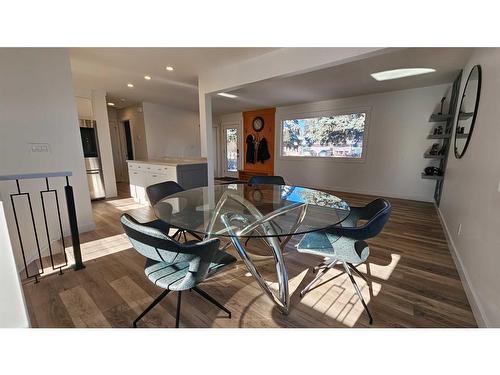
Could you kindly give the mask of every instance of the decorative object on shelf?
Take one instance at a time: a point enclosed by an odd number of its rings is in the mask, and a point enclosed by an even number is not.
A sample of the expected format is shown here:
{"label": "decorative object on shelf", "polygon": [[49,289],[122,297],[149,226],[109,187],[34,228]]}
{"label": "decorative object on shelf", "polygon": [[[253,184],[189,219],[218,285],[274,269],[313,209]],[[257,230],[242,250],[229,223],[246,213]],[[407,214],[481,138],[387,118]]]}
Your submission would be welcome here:
{"label": "decorative object on shelf", "polygon": [[454,145],[455,157],[458,159],[462,158],[468,148],[476,120],[480,97],[482,74],[482,70],[480,65],[475,65],[470,72],[463,93],[459,108],[459,115],[457,118]]}
{"label": "decorative object on shelf", "polygon": [[436,175],[437,176],[441,176],[443,175],[443,171],[439,168],[435,167],[426,167],[424,170],[424,174],[428,176],[432,176]]}
{"label": "decorative object on shelf", "polygon": [[440,144],[438,143],[434,143],[431,147],[431,148],[428,154],[431,155],[438,155],[439,149]]}
{"label": "decorative object on shelf", "polygon": [[440,110],[438,114],[439,115],[443,115],[443,109],[444,103],[446,99],[446,96],[444,96],[441,100],[441,105]]}
{"label": "decorative object on shelf", "polygon": [[433,135],[439,135],[443,134],[443,126],[439,125],[441,126],[438,126],[434,128]]}
{"label": "decorative object on shelf", "polygon": [[253,120],[252,125],[253,129],[257,132],[260,132],[264,127],[264,119],[260,116],[258,116]]}
{"label": "decorative object on shelf", "polygon": [[[461,71],[454,80],[449,101],[447,113],[442,113],[445,106],[446,97],[442,98],[440,102],[440,109],[439,113],[432,113],[429,119],[429,123],[443,123],[435,127],[427,137],[427,139],[439,140],[438,143],[433,144],[429,150],[422,155],[426,159],[432,159],[436,162],[439,162],[438,166],[430,166],[427,172],[421,172],[421,179],[433,180],[436,182],[434,194],[434,198],[437,205],[439,205],[444,182],[444,176],[446,168],[448,156],[448,146],[450,142],[454,123],[453,122],[458,109],[459,93],[462,75]],[[459,118],[465,118],[470,114],[465,112],[460,114]]]}

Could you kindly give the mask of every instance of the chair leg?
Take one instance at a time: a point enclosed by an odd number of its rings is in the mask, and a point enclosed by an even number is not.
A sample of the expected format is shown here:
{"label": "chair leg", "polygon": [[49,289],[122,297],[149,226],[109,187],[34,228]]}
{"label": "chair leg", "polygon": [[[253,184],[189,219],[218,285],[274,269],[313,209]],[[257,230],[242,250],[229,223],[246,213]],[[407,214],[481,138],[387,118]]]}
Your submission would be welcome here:
{"label": "chair leg", "polygon": [[177,236],[180,236],[181,232],[181,230],[179,229],[173,234],[172,238],[175,240]]}
{"label": "chair leg", "polygon": [[134,328],[137,328],[137,322],[145,315],[155,306],[171,291],[167,289],[166,289],[141,313],[138,317],[134,320],[133,325]]}
{"label": "chair leg", "polygon": [[190,235],[196,238],[197,240],[202,241],[203,239],[200,235],[195,233],[191,231],[187,231]]}
{"label": "chair leg", "polygon": [[350,279],[355,289],[358,296],[361,301],[364,308],[368,315],[369,319],[369,322],[370,326],[373,322],[373,319],[371,314],[365,302],[360,290],[353,277],[350,271],[350,268],[348,264],[344,263],[343,264],[344,268]]}
{"label": "chair leg", "polygon": [[300,293],[301,298],[302,297],[308,292],[309,292],[313,285],[331,268],[334,267],[337,262],[337,260],[333,260],[324,267],[316,276]]}
{"label": "chair leg", "polygon": [[196,287],[192,288],[192,289],[204,298],[227,313],[229,318],[231,318],[231,311],[226,308],[212,297],[209,294],[202,290]]}
{"label": "chair leg", "polygon": [[359,276],[369,285],[370,285],[370,283],[366,277],[352,264],[351,263],[347,263],[351,270],[352,270]]}
{"label": "chair leg", "polygon": [[328,263],[332,260],[328,258],[325,258],[323,261],[323,262],[312,268],[312,272],[315,273],[319,270],[323,268],[327,267]]}
{"label": "chair leg", "polygon": [[187,243],[186,231],[182,231],[185,243],[186,241]]}
{"label": "chair leg", "polygon": [[175,327],[178,328],[179,328],[180,317],[181,301],[182,291],[178,291],[177,303],[176,318],[176,322]]}

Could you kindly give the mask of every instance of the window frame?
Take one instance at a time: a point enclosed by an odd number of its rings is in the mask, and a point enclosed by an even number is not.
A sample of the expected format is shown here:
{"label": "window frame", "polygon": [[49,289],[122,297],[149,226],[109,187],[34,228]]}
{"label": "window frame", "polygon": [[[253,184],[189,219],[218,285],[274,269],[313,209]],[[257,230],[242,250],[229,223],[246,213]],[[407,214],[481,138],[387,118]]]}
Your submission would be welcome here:
{"label": "window frame", "polygon": [[[348,108],[323,110],[303,112],[294,112],[280,113],[277,117],[277,124],[278,134],[277,138],[279,150],[278,157],[281,160],[322,160],[332,162],[365,163],[367,158],[368,140],[371,117],[371,107],[354,107]],[[283,155],[283,146],[282,142],[283,134],[283,125],[284,121],[289,120],[304,119],[318,117],[328,117],[332,116],[353,114],[354,113],[366,113],[363,140],[363,145],[361,158],[338,157],[306,156]]]}

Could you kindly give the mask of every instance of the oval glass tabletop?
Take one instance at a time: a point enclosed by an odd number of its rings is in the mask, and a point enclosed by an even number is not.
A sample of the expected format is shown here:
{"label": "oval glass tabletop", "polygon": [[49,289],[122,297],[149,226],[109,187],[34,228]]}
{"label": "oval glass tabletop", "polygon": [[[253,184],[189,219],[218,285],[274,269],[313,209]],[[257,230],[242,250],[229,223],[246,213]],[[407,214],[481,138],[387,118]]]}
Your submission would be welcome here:
{"label": "oval glass tabletop", "polygon": [[197,233],[203,236],[213,237],[217,236],[232,237],[272,237],[306,233],[321,230],[340,223],[349,215],[350,210],[348,204],[340,198],[328,193],[298,186],[275,185],[228,184],[196,188],[177,193],[169,196],[158,202],[154,207],[157,217],[175,227]]}

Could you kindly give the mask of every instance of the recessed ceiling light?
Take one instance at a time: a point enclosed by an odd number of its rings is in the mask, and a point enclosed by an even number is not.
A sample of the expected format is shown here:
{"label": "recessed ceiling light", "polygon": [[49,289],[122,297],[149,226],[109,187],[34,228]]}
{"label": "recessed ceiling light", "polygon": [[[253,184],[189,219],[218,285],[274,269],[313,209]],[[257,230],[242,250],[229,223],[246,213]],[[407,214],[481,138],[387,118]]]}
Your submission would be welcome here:
{"label": "recessed ceiling light", "polygon": [[144,77],[145,80],[150,80],[153,78],[151,77],[152,76],[146,75]]}
{"label": "recessed ceiling light", "polygon": [[107,105],[110,106],[115,106],[115,103],[111,102],[108,102]]}
{"label": "recessed ceiling light", "polygon": [[129,83],[126,85],[130,88],[133,88],[135,86],[131,83]]}
{"label": "recessed ceiling light", "polygon": [[167,66],[166,69],[168,71],[172,71],[175,69],[171,66]]}
{"label": "recessed ceiling light", "polygon": [[380,81],[389,80],[407,77],[435,72],[437,70],[430,68],[407,68],[403,69],[398,69],[379,72],[370,74],[375,80]]}
{"label": "recessed ceiling light", "polygon": [[218,93],[217,95],[230,98],[235,98],[238,96],[236,95],[235,95],[227,93],[221,92],[222,93]]}

